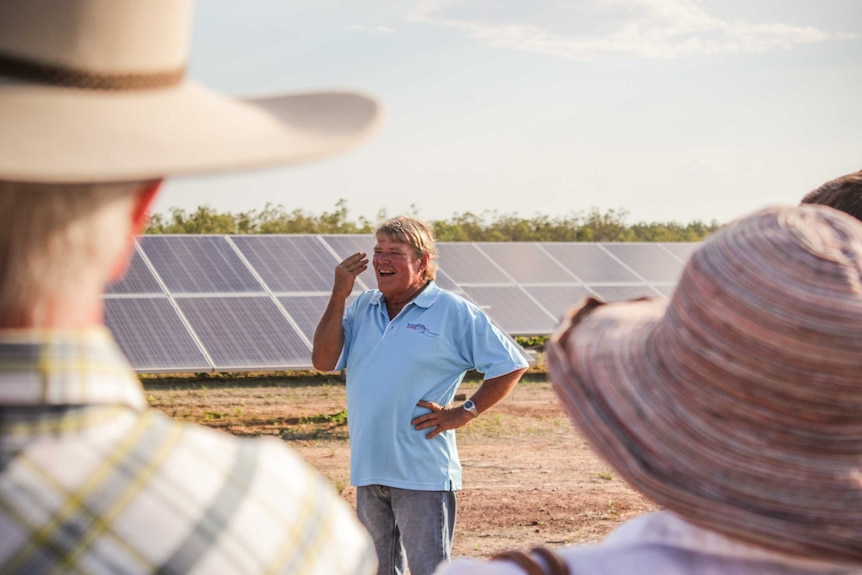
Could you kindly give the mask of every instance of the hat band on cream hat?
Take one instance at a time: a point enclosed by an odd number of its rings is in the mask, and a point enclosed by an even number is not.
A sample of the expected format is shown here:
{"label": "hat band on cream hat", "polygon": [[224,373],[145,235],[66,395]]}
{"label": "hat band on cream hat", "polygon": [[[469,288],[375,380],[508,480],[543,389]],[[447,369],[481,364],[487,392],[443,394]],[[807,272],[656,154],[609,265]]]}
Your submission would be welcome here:
{"label": "hat band on cream hat", "polygon": [[862,224],[846,214],[822,206],[773,207],[734,221],[708,239],[690,258],[671,298],[589,306],[563,322],[549,343],[548,356],[552,382],[571,419],[594,448],[629,484],[657,503],[688,520],[736,540],[796,556],[862,566]]}
{"label": "hat band on cream hat", "polygon": [[151,179],[167,176],[294,164],[326,157],[349,148],[373,132],[380,117],[377,101],[358,93],[334,91],[284,94],[241,100],[219,95],[185,78],[189,50],[192,0],[0,0],[0,180],[68,183]]}
{"label": "hat band on cream hat", "polygon": [[182,81],[187,65],[192,14],[192,0],[1,0],[0,5],[0,74],[62,86],[92,89],[131,89],[169,87]]}
{"label": "hat band on cream hat", "polygon": [[185,76],[185,68],[164,72],[115,73],[99,73],[75,70],[62,67],[31,63],[21,59],[0,55],[0,76],[5,76],[66,87],[99,90],[127,90],[170,87],[179,84]]}

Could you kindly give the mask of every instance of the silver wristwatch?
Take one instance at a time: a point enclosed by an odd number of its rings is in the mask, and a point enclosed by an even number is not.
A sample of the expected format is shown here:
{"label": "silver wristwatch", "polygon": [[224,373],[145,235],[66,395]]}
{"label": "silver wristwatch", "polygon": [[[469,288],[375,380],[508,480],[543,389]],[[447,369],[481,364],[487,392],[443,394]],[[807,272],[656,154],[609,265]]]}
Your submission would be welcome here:
{"label": "silver wristwatch", "polygon": [[467,399],[462,405],[463,408],[471,414],[474,418],[478,417],[479,413],[475,403],[472,399]]}

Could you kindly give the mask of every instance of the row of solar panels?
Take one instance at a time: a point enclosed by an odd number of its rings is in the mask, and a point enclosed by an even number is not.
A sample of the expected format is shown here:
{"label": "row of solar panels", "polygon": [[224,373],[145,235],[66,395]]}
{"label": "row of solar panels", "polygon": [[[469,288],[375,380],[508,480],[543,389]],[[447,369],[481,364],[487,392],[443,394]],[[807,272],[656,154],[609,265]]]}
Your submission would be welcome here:
{"label": "row of solar panels", "polygon": [[[335,264],[356,251],[371,253],[375,242],[372,235],[149,235],[139,237],[129,273],[105,292],[106,323],[135,369],[141,372],[268,371],[311,368],[311,339],[328,300]],[[585,295],[594,294],[607,301],[670,294],[695,243],[440,243],[438,284],[475,302],[509,335],[548,335],[564,312]],[[358,278],[357,290],[377,287],[371,269]]]}

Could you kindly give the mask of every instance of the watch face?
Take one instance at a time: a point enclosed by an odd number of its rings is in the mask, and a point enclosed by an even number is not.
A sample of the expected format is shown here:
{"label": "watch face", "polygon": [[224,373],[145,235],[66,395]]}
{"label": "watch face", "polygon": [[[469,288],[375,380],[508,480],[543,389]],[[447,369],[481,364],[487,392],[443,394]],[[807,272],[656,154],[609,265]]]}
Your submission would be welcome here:
{"label": "watch face", "polygon": [[469,400],[465,401],[462,405],[464,409],[468,411],[475,416],[478,415],[477,409],[475,403],[471,400],[467,399]]}

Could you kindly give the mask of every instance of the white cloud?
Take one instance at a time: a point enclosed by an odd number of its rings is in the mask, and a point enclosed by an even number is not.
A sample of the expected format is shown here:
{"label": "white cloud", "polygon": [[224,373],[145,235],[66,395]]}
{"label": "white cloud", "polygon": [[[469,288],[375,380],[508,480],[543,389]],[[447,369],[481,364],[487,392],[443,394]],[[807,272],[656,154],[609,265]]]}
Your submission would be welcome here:
{"label": "white cloud", "polygon": [[501,21],[499,15],[494,21],[457,15],[490,7],[501,8],[492,0],[421,0],[409,16],[411,20],[460,30],[466,35],[487,46],[537,52],[583,61],[617,57],[633,57],[657,59],[668,59],[707,54],[764,52],[790,48],[800,45],[855,37],[849,34],[831,33],[809,26],[795,26],[781,23],[759,24],[741,21],[728,21],[708,14],[697,0],[594,0],[581,2],[593,13],[616,18],[604,34],[563,33],[555,31],[565,27],[565,22],[555,22],[552,30],[549,26]]}

